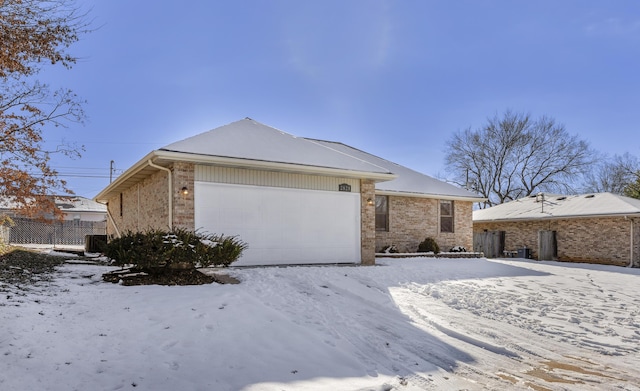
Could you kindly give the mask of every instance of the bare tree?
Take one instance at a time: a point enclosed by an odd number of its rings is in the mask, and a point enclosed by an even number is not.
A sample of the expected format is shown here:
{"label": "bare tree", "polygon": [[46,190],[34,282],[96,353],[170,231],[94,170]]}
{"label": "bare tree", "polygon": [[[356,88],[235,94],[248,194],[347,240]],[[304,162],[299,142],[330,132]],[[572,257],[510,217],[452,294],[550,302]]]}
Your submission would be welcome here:
{"label": "bare tree", "polygon": [[77,59],[66,51],[78,39],[80,34],[87,31],[87,24],[84,20],[85,14],[80,13],[73,0],[1,0],[0,6],[0,196],[11,198],[16,205],[33,214],[57,213],[52,198],[47,196],[54,192],[72,193],[66,186],[65,181],[59,179],[56,172],[49,164],[52,153],[61,153],[71,156],[79,156],[82,147],[62,146],[50,151],[44,148],[43,132],[50,126],[64,126],[70,122],[82,122],[85,118],[81,101],[72,91],[65,89],[52,91],[48,85],[39,81],[35,78],[45,65],[60,65],[70,69]]}
{"label": "bare tree", "polygon": [[616,155],[610,159],[604,159],[593,167],[592,170],[585,175],[584,188],[584,192],[610,192],[616,194],[624,195],[627,188],[639,179],[640,163],[636,157],[626,153],[622,155]]}
{"label": "bare tree", "polygon": [[529,114],[518,113],[507,110],[500,118],[497,114],[476,130],[468,129],[456,132],[447,143],[446,163],[453,182],[477,192],[488,199],[484,206],[491,206],[533,194],[541,191],[556,192],[570,192],[577,176],[582,175],[592,162],[590,147],[586,142],[567,132],[563,125],[559,124],[552,118],[544,116],[533,120]]}
{"label": "bare tree", "polygon": [[636,171],[636,180],[627,185],[624,190],[623,195],[633,198],[640,199],[640,171]]}

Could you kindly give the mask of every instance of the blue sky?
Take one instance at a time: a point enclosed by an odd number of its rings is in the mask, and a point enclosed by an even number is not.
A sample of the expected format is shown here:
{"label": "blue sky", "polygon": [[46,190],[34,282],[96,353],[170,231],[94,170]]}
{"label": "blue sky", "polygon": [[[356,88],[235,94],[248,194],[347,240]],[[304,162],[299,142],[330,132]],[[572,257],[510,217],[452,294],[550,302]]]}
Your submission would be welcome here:
{"label": "blue sky", "polygon": [[640,143],[636,142],[640,123],[640,2],[633,0],[605,1],[574,0],[532,1],[327,0],[317,1],[283,0],[163,1],[153,8],[148,2],[77,0],[82,9],[89,9],[96,31],[84,36],[69,51],[81,58],[72,70],[48,69],[40,75],[53,87],[69,87],[87,101],[88,123],[45,131],[48,142],[73,141],[87,148],[80,160],[54,158],[53,163],[76,194],[92,198],[107,185],[111,159],[119,170],[126,169],[153,149],[246,117],[299,136],[339,141],[433,176],[446,177],[445,144],[453,132],[481,125],[487,118],[508,109],[550,116],[590,143],[595,150],[610,155],[628,152],[640,158]]}

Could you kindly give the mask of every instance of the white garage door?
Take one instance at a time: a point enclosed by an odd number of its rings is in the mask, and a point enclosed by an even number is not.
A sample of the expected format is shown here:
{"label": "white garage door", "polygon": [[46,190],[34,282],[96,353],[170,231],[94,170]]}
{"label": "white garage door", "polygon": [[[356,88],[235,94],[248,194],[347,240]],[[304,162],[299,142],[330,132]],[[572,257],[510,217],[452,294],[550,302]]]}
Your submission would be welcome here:
{"label": "white garage door", "polygon": [[248,248],[234,265],[258,265],[360,262],[360,198],[358,193],[320,191],[254,186],[196,182],[195,187],[195,227],[207,232],[228,235],[236,235],[248,244]]}

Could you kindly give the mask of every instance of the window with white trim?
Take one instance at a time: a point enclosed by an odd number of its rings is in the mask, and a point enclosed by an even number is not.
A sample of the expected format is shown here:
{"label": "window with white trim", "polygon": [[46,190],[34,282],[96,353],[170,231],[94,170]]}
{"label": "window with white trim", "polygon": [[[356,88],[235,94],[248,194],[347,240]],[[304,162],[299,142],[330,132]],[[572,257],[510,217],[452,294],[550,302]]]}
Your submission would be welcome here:
{"label": "window with white trim", "polygon": [[375,223],[376,231],[389,231],[389,215],[388,196],[376,195],[375,198]]}
{"label": "window with white trim", "polygon": [[454,202],[450,200],[440,200],[440,232],[445,233],[454,233]]}

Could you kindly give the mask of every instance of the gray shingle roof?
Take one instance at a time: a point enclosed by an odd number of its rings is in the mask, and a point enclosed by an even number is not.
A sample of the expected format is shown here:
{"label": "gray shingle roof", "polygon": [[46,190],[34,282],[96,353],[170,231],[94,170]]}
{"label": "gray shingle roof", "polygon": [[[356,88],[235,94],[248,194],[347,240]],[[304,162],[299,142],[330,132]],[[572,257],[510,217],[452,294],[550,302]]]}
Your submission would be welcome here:
{"label": "gray shingle roof", "polygon": [[298,137],[260,123],[251,119],[246,118],[165,146],[160,150],[175,152],[261,161],[340,169],[345,170],[378,173],[390,173],[387,169],[324,146],[304,138]]}
{"label": "gray shingle roof", "polygon": [[473,212],[473,222],[490,221],[529,220],[580,217],[590,217],[640,214],[640,200],[605,192],[569,196],[549,194],[544,194],[544,202],[541,196],[534,196],[526,197],[516,200]]}
{"label": "gray shingle roof", "polygon": [[483,201],[481,196],[386,160],[340,143],[297,137],[253,120],[246,118],[168,145],[150,153],[133,166],[97,195],[95,199],[104,202],[117,193],[152,174],[159,165],[166,167],[176,160],[196,162],[200,164],[213,164],[283,170],[289,170],[322,175],[330,174],[351,177],[373,179],[376,183],[376,192],[421,197],[456,199],[471,201]]}
{"label": "gray shingle roof", "polygon": [[106,213],[106,205],[102,204],[90,199],[84,197],[78,196],[56,196],[55,200],[56,206],[60,209],[65,212],[95,212]]}
{"label": "gray shingle roof", "polygon": [[420,195],[441,196],[447,198],[451,198],[470,199],[476,201],[480,201],[484,199],[479,195],[445,182],[384,159],[341,143],[318,140],[312,140],[316,142],[334,149],[346,154],[348,154],[382,167],[397,175],[396,179],[376,183],[376,191],[380,192],[399,193],[405,195]]}

